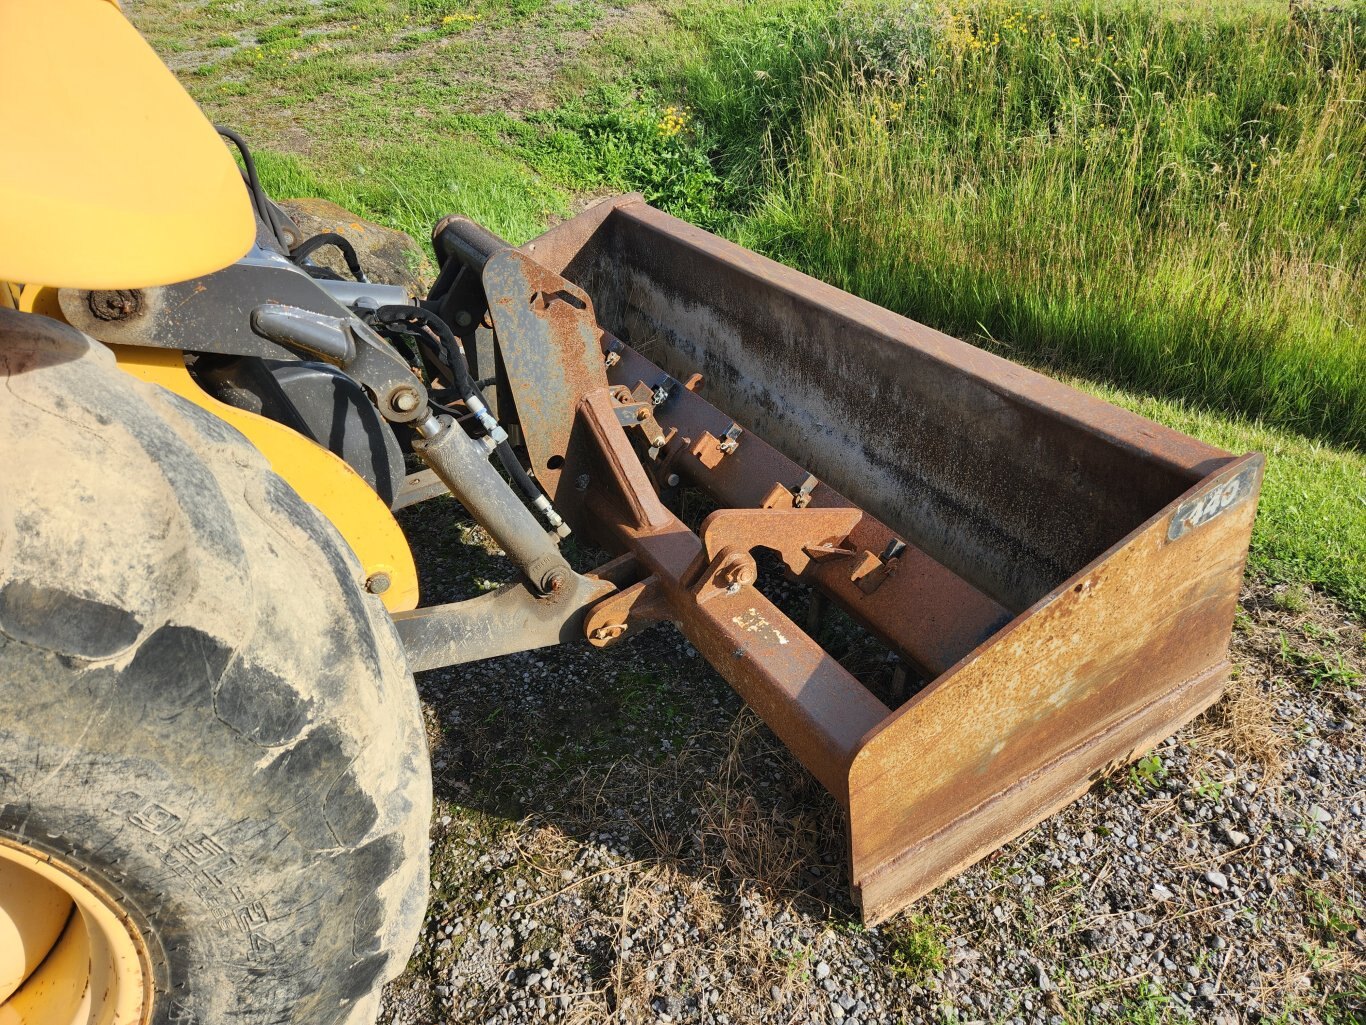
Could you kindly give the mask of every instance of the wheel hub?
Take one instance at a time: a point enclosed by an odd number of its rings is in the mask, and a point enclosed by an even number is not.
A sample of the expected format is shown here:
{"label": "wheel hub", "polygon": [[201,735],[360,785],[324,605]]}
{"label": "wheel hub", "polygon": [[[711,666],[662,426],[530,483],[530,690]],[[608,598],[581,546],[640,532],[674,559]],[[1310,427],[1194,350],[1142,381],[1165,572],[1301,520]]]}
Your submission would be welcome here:
{"label": "wheel hub", "polygon": [[146,948],[135,925],[107,892],[92,879],[34,849],[0,837],[0,1025],[139,1025],[149,1020],[152,1001],[152,976]]}

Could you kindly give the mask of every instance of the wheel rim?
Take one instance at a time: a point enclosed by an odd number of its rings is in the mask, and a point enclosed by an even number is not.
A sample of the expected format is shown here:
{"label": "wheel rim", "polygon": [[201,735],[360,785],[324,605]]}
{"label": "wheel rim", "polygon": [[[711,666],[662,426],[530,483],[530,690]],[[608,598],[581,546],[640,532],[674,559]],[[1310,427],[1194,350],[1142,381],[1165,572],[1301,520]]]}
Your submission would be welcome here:
{"label": "wheel rim", "polygon": [[0,1025],[139,1025],[149,1020],[152,1000],[152,975],[144,943],[138,930],[109,894],[92,879],[36,850],[0,837]]}

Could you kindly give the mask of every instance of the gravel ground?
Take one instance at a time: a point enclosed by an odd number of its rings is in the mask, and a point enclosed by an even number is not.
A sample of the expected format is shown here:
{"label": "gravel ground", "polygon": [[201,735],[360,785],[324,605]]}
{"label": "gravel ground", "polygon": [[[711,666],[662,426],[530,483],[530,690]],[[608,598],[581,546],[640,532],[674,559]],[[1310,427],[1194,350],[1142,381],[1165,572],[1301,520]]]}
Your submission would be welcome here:
{"label": "gravel ground", "polygon": [[[791,1023],[1165,1021],[1366,1021],[1363,834],[1363,628],[1327,599],[1305,590],[1252,583],[1245,594],[1234,640],[1237,674],[1225,699],[1142,762],[1096,785],[1086,796],[877,929],[864,929],[848,897],[840,811],[678,633],[664,625],[606,652],[569,648],[523,654],[420,676],[437,778],[431,903],[422,941],[406,973],[387,990],[385,1023],[632,1022]],[[510,574],[482,534],[447,497],[407,511],[405,525],[423,558],[424,601],[446,601],[486,589]],[[886,662],[848,623],[835,622],[821,639],[849,667],[878,686],[890,673]],[[780,585],[775,600],[799,610],[805,597]]]}

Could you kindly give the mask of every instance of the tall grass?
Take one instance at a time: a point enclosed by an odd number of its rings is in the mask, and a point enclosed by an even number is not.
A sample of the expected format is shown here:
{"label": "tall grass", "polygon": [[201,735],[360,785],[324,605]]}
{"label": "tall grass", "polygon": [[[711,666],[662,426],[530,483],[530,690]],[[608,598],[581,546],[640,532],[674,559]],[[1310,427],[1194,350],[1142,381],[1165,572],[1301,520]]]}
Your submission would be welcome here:
{"label": "tall grass", "polygon": [[1021,357],[1361,448],[1366,442],[1366,5],[1100,2],[1078,5],[948,0],[934,3],[805,5],[780,11],[744,34],[718,33],[682,77],[729,173],[752,183],[753,213],[736,228],[743,241],[883,305]]}

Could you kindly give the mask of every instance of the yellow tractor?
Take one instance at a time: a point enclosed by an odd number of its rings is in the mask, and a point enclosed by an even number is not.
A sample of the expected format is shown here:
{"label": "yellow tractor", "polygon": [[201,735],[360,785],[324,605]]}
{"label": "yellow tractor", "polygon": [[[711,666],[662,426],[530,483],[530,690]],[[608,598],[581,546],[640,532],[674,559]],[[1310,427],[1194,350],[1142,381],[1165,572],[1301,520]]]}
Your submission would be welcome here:
{"label": "yellow tractor", "polygon": [[[7,114],[0,168],[0,1024],[372,1023],[382,985],[405,965],[424,916],[432,780],[413,673],[560,643],[608,647],[657,622],[673,622],[844,808],[850,893],[868,923],[880,921],[1069,801],[1101,773],[1136,757],[1219,696],[1263,460],[1219,451],[754,255],[626,196],[602,202],[520,248],[455,215],[432,232],[440,276],[425,297],[370,280],[344,235],[304,233],[261,189],[246,142],[211,126],[114,4],[101,0],[11,0],[0,6],[0,88]],[[448,492],[489,532],[517,570],[514,582],[466,601],[421,605],[413,555],[393,512]],[[857,678],[813,640],[811,624],[827,606],[843,610],[903,667],[888,685]],[[767,584],[781,577],[806,605],[806,629]],[[572,532],[603,558],[575,566],[560,542]],[[342,250],[348,274],[327,271],[312,259],[323,246]],[[684,519],[682,493],[705,495],[706,518]]]}

